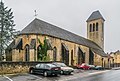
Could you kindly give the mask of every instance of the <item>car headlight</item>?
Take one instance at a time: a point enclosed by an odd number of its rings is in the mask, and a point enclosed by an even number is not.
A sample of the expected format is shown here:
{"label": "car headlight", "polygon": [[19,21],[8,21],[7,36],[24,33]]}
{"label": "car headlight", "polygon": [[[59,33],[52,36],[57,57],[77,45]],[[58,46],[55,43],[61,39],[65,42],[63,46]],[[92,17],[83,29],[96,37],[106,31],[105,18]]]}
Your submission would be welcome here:
{"label": "car headlight", "polygon": [[72,69],[65,69],[62,71],[75,71]]}

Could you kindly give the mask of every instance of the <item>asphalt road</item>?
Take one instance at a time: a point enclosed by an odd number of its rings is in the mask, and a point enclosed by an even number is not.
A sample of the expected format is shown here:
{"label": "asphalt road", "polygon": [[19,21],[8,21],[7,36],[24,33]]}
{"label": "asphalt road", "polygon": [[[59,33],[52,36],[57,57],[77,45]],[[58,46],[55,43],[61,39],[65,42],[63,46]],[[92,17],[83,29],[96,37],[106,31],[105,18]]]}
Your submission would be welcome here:
{"label": "asphalt road", "polygon": [[92,75],[81,78],[73,79],[68,81],[120,81],[120,70],[112,70],[107,72],[95,74],[93,73]]}
{"label": "asphalt road", "polygon": [[28,73],[24,74],[12,75],[6,75],[0,76],[0,81],[120,81],[120,70],[107,70],[99,71],[89,70],[87,71],[80,71],[76,72],[72,75],[61,75],[57,77],[55,76],[44,77],[44,76],[40,75],[26,74]]}

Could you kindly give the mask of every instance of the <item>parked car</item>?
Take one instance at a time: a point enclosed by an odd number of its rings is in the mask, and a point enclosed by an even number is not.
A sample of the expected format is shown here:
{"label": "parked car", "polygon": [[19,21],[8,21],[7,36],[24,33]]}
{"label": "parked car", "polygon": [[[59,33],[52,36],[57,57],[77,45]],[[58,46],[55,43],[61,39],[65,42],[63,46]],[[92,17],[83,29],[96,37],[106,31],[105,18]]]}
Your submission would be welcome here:
{"label": "parked car", "polygon": [[95,70],[102,70],[105,69],[101,66],[97,66],[96,65]]}
{"label": "parked car", "polygon": [[80,69],[89,70],[90,68],[90,66],[86,63],[82,63],[81,65],[77,65],[77,68]]}
{"label": "parked car", "polygon": [[39,74],[43,74],[45,76],[52,75],[56,75],[56,76],[60,74],[61,70],[60,67],[58,67],[52,64],[48,63],[47,64],[45,63],[42,63],[38,64],[34,67],[30,67],[29,69],[29,73],[33,74],[34,73]]}
{"label": "parked car", "polygon": [[88,65],[91,67],[89,69],[95,70],[95,65]]}
{"label": "parked car", "polygon": [[74,72],[74,69],[70,67],[63,63],[57,62],[52,63],[55,65],[56,65],[56,66],[61,68],[61,74],[70,74]]}

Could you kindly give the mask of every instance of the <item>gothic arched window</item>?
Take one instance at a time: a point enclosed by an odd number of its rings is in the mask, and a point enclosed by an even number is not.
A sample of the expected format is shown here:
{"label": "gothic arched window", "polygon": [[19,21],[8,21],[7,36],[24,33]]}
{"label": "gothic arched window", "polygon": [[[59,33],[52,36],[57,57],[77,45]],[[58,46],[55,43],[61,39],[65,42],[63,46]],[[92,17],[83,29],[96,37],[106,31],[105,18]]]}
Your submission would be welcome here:
{"label": "gothic arched window", "polygon": [[25,61],[29,61],[30,59],[29,52],[30,54],[29,50],[30,52],[29,47],[29,46],[28,43],[25,47]]}
{"label": "gothic arched window", "polygon": [[71,50],[71,65],[73,66],[74,65],[74,61],[73,56],[74,58],[73,54],[73,50]]}
{"label": "gothic arched window", "polygon": [[56,61],[57,59],[57,48],[55,46],[53,49],[53,61]]}
{"label": "gothic arched window", "polygon": [[37,60],[42,60],[41,50],[41,46],[40,44],[37,48]]}

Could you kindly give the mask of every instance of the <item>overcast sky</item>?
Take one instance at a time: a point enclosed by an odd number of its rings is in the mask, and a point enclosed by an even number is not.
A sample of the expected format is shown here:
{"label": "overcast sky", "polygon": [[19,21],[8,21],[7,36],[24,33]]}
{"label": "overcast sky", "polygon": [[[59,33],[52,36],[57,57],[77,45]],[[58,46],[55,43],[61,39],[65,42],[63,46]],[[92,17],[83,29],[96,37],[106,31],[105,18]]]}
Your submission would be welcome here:
{"label": "overcast sky", "polygon": [[86,38],[87,36],[87,28],[86,21],[87,19],[93,11],[99,10],[103,16],[105,20],[105,33],[104,31],[105,37],[104,35],[105,41],[105,52],[113,52],[119,50],[120,50],[120,19],[120,0],[3,0],[5,3],[5,5],[12,9],[13,13],[14,11],[14,18],[16,25],[16,27],[14,27],[18,30],[22,30],[25,27],[35,18],[34,15],[34,10],[37,10],[37,14],[38,14],[37,18],[45,21],[52,24],[60,27],[67,30],[72,32],[78,35],[82,36]]}

